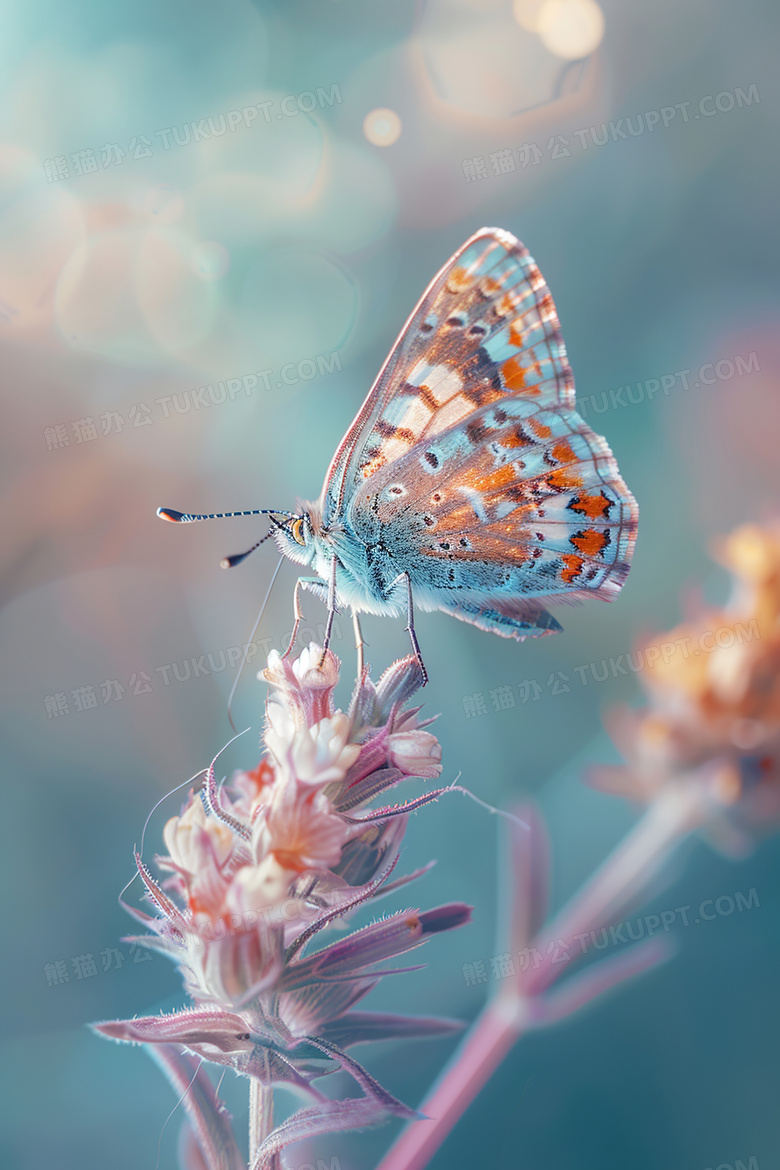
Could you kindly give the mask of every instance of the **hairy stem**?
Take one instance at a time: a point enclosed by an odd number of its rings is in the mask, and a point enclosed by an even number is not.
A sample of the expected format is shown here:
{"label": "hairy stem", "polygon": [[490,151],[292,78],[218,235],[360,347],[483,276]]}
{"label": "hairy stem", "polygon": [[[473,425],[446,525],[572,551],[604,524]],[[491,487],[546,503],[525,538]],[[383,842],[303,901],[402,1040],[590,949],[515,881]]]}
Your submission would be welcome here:
{"label": "hairy stem", "polygon": [[[249,1111],[249,1166],[254,1167],[259,1149],[263,1142],[273,1129],[274,1104],[273,1099],[273,1088],[269,1085],[265,1085],[258,1079],[252,1078],[250,1082]],[[276,1160],[274,1156],[269,1166],[271,1170]]]}

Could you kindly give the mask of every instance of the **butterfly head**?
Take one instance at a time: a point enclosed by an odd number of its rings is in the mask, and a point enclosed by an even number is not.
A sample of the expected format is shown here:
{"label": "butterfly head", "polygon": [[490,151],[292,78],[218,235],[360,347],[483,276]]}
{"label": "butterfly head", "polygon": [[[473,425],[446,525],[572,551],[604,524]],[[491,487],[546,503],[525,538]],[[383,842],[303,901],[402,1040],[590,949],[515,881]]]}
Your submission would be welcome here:
{"label": "butterfly head", "polygon": [[313,504],[300,504],[296,515],[289,517],[282,523],[277,523],[274,530],[274,537],[281,552],[293,562],[303,565],[310,565],[315,555],[316,549],[315,535],[318,527]]}

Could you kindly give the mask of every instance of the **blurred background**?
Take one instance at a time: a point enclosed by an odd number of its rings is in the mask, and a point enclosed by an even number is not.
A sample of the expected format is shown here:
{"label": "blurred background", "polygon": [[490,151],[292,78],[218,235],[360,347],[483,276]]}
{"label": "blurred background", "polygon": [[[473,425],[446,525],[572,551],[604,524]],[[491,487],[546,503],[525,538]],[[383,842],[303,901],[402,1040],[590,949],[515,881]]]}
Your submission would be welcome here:
{"label": "blurred background", "polygon": [[[0,338],[4,395],[2,588],[5,964],[3,1061],[8,1070],[0,1155],[4,1167],[175,1167],[178,1124],[172,1091],[144,1052],[97,1040],[88,1021],[171,1009],[183,1000],[175,969],[121,941],[132,925],[116,903],[150,808],[205,765],[230,736],[225,702],[277,558],[269,545],[228,574],[218,560],[247,547],[266,529],[251,519],[177,528],[155,519],[158,504],[194,512],[278,506],[316,496],[331,455],[422,289],[457,246],[484,223],[510,229],[530,247],[558,304],[583,414],[611,444],[642,513],[634,568],[619,601],[565,612],[562,636],[515,645],[439,615],[420,615],[417,628],[431,677],[425,710],[439,713],[445,772],[501,808],[533,795],[550,821],[557,904],[576,888],[636,817],[634,809],[582,786],[584,768],[616,757],[600,723],[606,705],[639,699],[637,679],[608,667],[644,633],[671,627],[696,591],[720,602],[726,577],[708,558],[709,541],[741,521],[768,517],[777,503],[778,374],[777,7],[766,0],[657,0],[399,0],[101,4],[91,0],[8,0],[0,13]],[[771,839],[738,866],[695,844],[651,911],[756,889],[758,907],[679,932],[680,957],[559,1028],[522,1042],[432,1162],[434,1168],[502,1165],[551,1170],[699,1170],[754,1157],[761,1170],[777,1165],[779,844]],[[412,819],[403,864],[439,863],[415,895],[423,905],[459,898],[475,905],[475,924],[429,946],[426,972],[398,977],[374,994],[375,1006],[474,1018],[490,989],[498,888],[497,820],[456,794]],[[264,690],[254,677],[266,650],[286,644],[295,568],[285,563],[237,692],[236,726],[252,728],[224,757],[229,768],[256,764]],[[366,1048],[360,1058],[395,1094],[416,1105],[454,1046],[445,1041]],[[324,1140],[289,1164],[336,1158],[342,1170],[373,1166],[394,1135],[392,1128]],[[365,620],[375,674],[408,646],[401,622]],[[355,665],[349,620],[339,620],[334,643],[348,685]],[[144,846],[150,858],[180,798],[173,794],[153,816]],[[227,1077],[221,1088],[243,1131],[246,1089]],[[306,599],[307,636],[321,636],[324,608]],[[484,961],[489,982],[468,986],[463,966]]]}

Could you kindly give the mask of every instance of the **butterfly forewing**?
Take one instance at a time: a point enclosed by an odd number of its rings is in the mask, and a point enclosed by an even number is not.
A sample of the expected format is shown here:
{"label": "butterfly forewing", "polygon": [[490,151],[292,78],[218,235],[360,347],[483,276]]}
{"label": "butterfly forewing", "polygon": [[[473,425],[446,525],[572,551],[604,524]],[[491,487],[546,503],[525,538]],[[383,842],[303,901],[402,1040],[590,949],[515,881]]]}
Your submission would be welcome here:
{"label": "butterfly forewing", "polygon": [[325,523],[334,519],[359,485],[380,468],[405,455],[416,444],[467,419],[475,411],[502,397],[522,395],[541,405],[574,406],[573,382],[552,297],[540,272],[526,248],[509,233],[498,229],[482,229],[460,248],[432,282],[407,323],[330,466],[323,490],[322,504]]}

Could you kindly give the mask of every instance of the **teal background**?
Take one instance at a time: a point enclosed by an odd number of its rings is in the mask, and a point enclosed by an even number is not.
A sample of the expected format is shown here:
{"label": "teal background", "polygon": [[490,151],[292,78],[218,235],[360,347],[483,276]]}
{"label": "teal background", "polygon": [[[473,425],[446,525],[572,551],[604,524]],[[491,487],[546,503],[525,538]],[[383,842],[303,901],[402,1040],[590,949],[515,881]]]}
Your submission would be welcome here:
{"label": "teal background", "polygon": [[[722,600],[726,578],[708,559],[708,542],[737,523],[773,514],[778,486],[777,7],[767,2],[604,3],[605,40],[586,62],[566,66],[516,25],[505,0],[250,2],[111,4],[9,0],[0,15],[0,337],[4,386],[3,695],[4,1066],[0,1160],[10,1168],[173,1167],[180,1113],[163,1129],[175,1098],[144,1052],[103,1043],[86,1031],[88,1021],[170,1009],[183,1001],[176,973],[161,958],[137,965],[120,939],[132,926],[117,904],[149,809],[167,792],[203,767],[230,736],[225,707],[234,671],[176,681],[171,666],[246,642],[276,560],[269,546],[227,575],[218,559],[249,546],[265,529],[249,519],[177,529],[154,518],[158,504],[194,511],[293,505],[318,493],[329,458],[422,289],[455,248],[484,223],[518,234],[538,261],[557,304],[579,391],[640,504],[640,533],[632,574],[618,601],[563,612],[564,634],[516,646],[436,614],[419,616],[418,631],[431,677],[425,710],[438,713],[445,772],[500,808],[534,795],[550,820],[556,905],[578,886],[633,820],[636,811],[582,786],[584,769],[615,756],[599,722],[604,706],[640,697],[636,676],[596,682],[603,660],[627,652],[643,632],[670,628],[696,590]],[[678,932],[679,957],[565,1024],[519,1044],[434,1159],[432,1167],[505,1166],[554,1170],[699,1170],[755,1157],[761,1170],[777,1166],[779,847],[770,839],[738,866],[695,844],[648,905],[654,911],[756,888],[760,907]],[[373,1000],[391,1009],[475,1017],[490,986],[465,987],[462,965],[493,956],[500,868],[497,819],[456,794],[418,813],[409,827],[404,866],[439,860],[415,895],[423,906],[461,898],[475,905],[475,924],[427,947],[427,971],[390,979]],[[357,1054],[392,1091],[416,1105],[449,1055],[451,1043],[366,1048]],[[338,1157],[342,1170],[374,1166],[393,1136],[392,1127],[294,1149],[289,1166]],[[164,150],[162,131],[266,101],[271,115],[220,137]],[[575,131],[687,101],[687,119],[584,150]],[[256,659],[239,686],[235,724],[253,729],[225,757],[230,767],[255,764],[263,711]],[[165,416],[158,399],[269,369],[270,375],[233,401]],[[285,565],[258,635],[279,647],[289,629],[294,566]],[[365,620],[375,673],[407,648],[401,622]],[[401,137],[386,148],[366,140],[363,119],[385,106],[401,117]],[[102,148],[145,136],[153,154],[103,166]],[[281,369],[334,355],[342,368],[286,385]],[[754,87],[757,100],[706,117],[700,99]],[[344,659],[344,703],[355,662],[348,620],[341,619],[333,649]],[[283,97],[321,91],[316,109],[277,117]],[[243,1133],[245,1088],[227,1077],[222,1087]],[[153,856],[176,794],[152,818],[145,855]],[[493,176],[489,154],[512,149],[515,172]],[[44,965],[65,959],[71,981],[49,988]],[[94,953],[99,973],[78,981],[70,959]],[[75,711],[72,689],[97,687],[97,707]],[[736,371],[706,386],[698,373],[723,359]],[[74,175],[71,154],[92,149],[98,170]],[[490,691],[513,686],[516,708],[495,712]],[[125,956],[121,970],[102,971],[100,952],[118,945]],[[462,162],[482,156],[488,177],[467,183]],[[120,701],[103,702],[99,684],[115,679],[127,688]],[[65,693],[71,712],[48,718],[45,697]],[[98,437],[77,442],[71,423],[94,418]],[[46,429],[65,424],[69,445],[49,450]],[[650,399],[647,383],[681,372],[672,387]],[[46,161],[66,160],[70,176],[48,181]],[[100,415],[121,415],[122,432],[103,435]],[[517,149],[536,143],[542,156],[521,168]],[[153,423],[134,427],[130,409],[147,404]],[[315,634],[325,611],[311,598],[305,608]],[[148,673],[151,692],[133,694],[128,681]],[[520,703],[522,682],[537,682],[539,698]],[[554,158],[554,136],[566,139],[570,154]],[[466,718],[477,694],[487,713]],[[559,670],[570,690],[551,694]]]}

